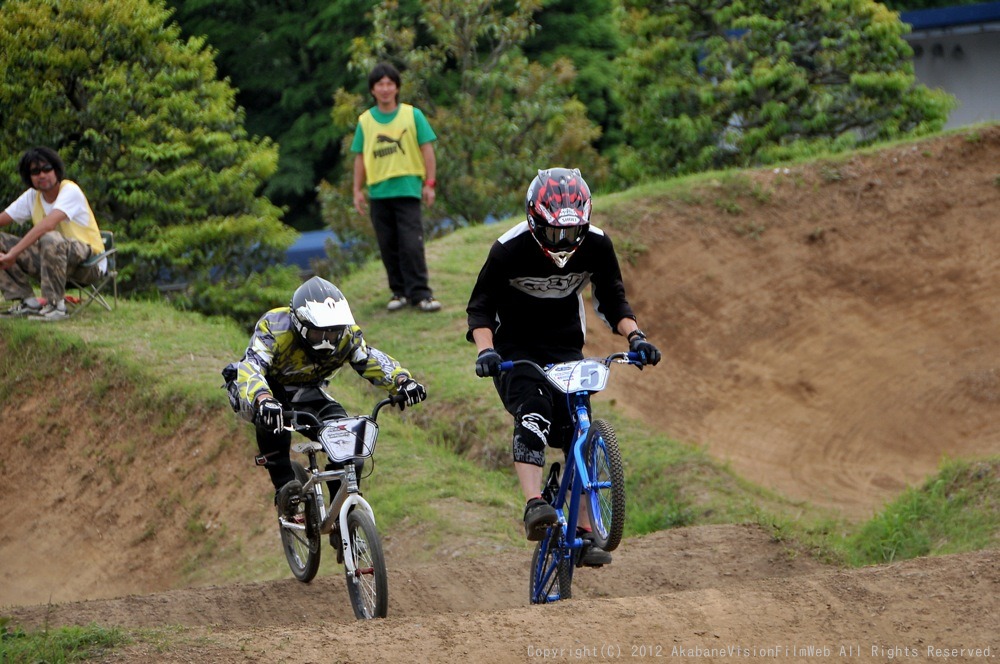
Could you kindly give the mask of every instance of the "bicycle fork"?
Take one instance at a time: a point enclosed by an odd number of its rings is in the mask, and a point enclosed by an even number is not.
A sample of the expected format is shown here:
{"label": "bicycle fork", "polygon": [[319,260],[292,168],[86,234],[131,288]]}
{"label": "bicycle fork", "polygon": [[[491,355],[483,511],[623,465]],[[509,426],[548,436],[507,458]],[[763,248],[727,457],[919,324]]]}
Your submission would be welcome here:
{"label": "bicycle fork", "polygon": [[339,527],[340,542],[345,568],[349,574],[356,577],[365,574],[372,574],[371,568],[358,568],[355,563],[356,558],[347,523],[349,513],[356,509],[366,512],[375,523],[375,516],[372,508],[360,493],[354,463],[349,461],[343,470],[318,473],[314,477],[319,480],[335,475],[342,479],[337,495],[332,498],[329,513],[323,514],[319,533],[324,536],[334,530],[335,524]]}

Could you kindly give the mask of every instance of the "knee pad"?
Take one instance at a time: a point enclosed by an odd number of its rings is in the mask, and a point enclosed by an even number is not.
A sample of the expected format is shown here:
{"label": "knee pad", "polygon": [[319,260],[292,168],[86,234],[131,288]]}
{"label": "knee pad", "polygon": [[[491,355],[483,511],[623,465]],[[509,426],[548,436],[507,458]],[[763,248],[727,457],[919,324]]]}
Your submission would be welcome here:
{"label": "knee pad", "polygon": [[539,395],[531,397],[523,402],[517,411],[512,442],[514,461],[540,466],[544,465],[544,453],[552,432],[552,410],[550,402]]}
{"label": "knee pad", "polygon": [[545,457],[544,447],[537,449],[528,446],[515,430],[512,442],[512,448],[513,458],[515,462],[528,464],[540,467],[544,467]]}
{"label": "knee pad", "polygon": [[524,445],[530,449],[543,451],[548,443],[552,432],[552,406],[550,401],[541,395],[533,395],[520,404],[515,415],[515,423],[514,438],[521,440]]}

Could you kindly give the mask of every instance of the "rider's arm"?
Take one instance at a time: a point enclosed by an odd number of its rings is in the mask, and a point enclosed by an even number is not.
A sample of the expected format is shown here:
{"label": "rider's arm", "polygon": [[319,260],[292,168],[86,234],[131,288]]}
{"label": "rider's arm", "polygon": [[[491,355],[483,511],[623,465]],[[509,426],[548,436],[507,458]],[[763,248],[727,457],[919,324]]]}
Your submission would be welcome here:
{"label": "rider's arm", "polygon": [[483,327],[484,328],[475,328],[471,330],[472,341],[476,344],[477,353],[493,347],[493,339],[494,337],[492,329]]}
{"label": "rider's arm", "polygon": [[606,235],[588,238],[588,242],[594,241],[600,242],[599,257],[599,268],[592,273],[593,300],[595,308],[615,332],[626,335],[635,328],[635,316],[626,296],[621,271],[611,239]]}
{"label": "rider's arm", "polygon": [[361,376],[376,386],[382,387],[388,391],[393,392],[401,381],[401,377],[411,377],[410,372],[401,366],[398,361],[386,353],[367,344],[358,328],[355,333],[355,341],[356,345],[350,357],[350,363],[353,369]]}
{"label": "rider's arm", "polygon": [[617,324],[616,329],[618,333],[627,338],[630,333],[639,329],[638,325],[635,319],[630,317],[626,317],[621,319]]}
{"label": "rider's arm", "polygon": [[505,287],[503,279],[504,273],[502,269],[504,250],[500,242],[494,242],[474,285],[467,306],[467,322],[468,328],[466,339],[477,344],[477,349],[484,349],[474,337],[474,331],[481,329],[490,335],[489,343],[486,347],[492,346],[492,336],[497,324],[498,307],[497,298]]}
{"label": "rider's arm", "polygon": [[236,384],[239,393],[241,408],[241,415],[246,418],[252,420],[256,404],[262,399],[273,395],[265,376],[272,362],[275,339],[270,326],[272,313],[268,312],[258,321],[243,359],[237,363],[237,373]]}

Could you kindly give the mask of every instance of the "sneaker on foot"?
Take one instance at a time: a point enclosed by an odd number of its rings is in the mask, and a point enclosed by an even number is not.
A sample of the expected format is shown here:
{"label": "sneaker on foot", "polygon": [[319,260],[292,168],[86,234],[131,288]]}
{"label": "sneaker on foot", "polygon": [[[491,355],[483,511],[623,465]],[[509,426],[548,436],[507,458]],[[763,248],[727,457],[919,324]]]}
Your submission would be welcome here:
{"label": "sneaker on foot", "polygon": [[15,301],[12,306],[0,312],[0,317],[10,318],[27,316],[30,313],[37,313],[37,311],[30,311],[25,307],[21,301]]}
{"label": "sneaker on foot", "polygon": [[536,497],[528,501],[525,508],[524,521],[526,536],[529,541],[540,541],[544,539],[547,529],[558,522],[557,510],[544,500]]}
{"label": "sneaker on foot", "polygon": [[408,302],[406,297],[402,296],[394,295],[388,303],[386,307],[388,311],[396,311],[401,309],[406,306]]}
{"label": "sneaker on foot", "polygon": [[578,530],[578,537],[584,540],[584,544],[580,558],[579,565],[589,567],[599,567],[612,563],[612,557],[611,553],[601,548],[594,545],[592,536],[589,532]]}
{"label": "sneaker on foot", "polygon": [[30,298],[23,300],[15,300],[9,308],[0,312],[0,316],[5,317],[21,317],[40,313],[42,306],[36,298]]}
{"label": "sneaker on foot", "polygon": [[57,305],[47,304],[34,314],[29,316],[29,320],[54,321],[68,318],[68,314],[64,302]]}
{"label": "sneaker on foot", "polygon": [[441,310],[441,303],[432,297],[430,297],[420,301],[416,306],[422,311],[427,312],[435,312]]}

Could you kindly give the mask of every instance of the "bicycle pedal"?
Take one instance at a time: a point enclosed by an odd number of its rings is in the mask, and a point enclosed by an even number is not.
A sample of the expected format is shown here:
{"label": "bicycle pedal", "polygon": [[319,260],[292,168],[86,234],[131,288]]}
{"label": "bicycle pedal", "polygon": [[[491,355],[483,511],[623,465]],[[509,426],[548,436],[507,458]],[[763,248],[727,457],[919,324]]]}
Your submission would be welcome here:
{"label": "bicycle pedal", "polygon": [[600,568],[612,562],[612,555],[608,552],[595,547],[585,547],[580,553],[577,563],[578,567]]}

